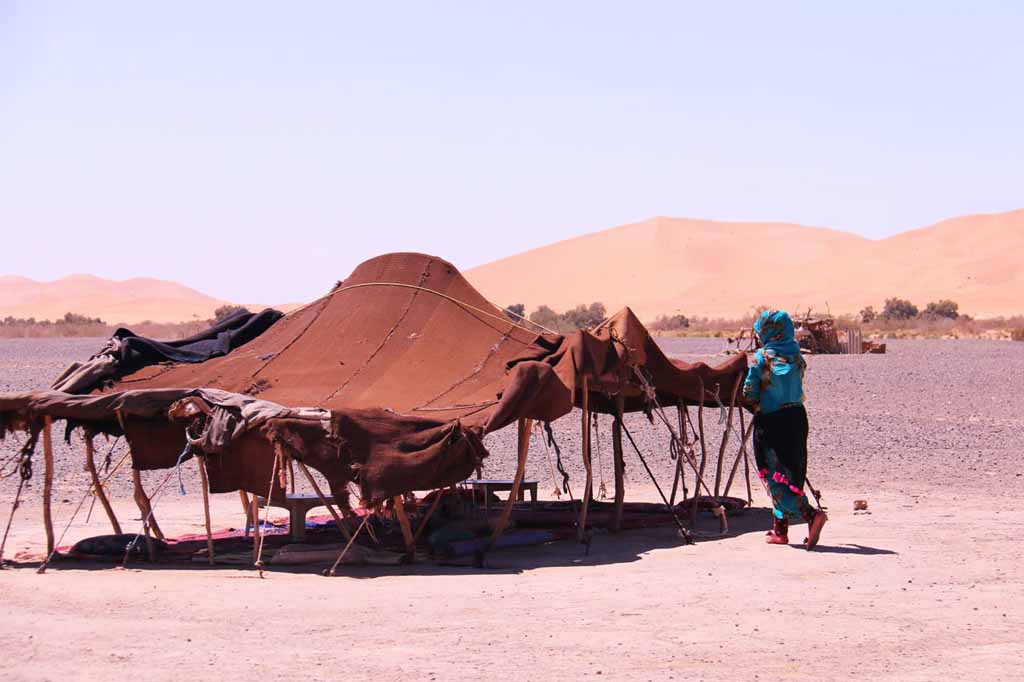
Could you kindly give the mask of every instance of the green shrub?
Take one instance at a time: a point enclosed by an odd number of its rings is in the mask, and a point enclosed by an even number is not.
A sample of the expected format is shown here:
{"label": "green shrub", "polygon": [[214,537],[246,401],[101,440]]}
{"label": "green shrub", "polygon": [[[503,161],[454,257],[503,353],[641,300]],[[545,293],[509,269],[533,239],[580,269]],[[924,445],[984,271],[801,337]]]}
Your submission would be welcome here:
{"label": "green shrub", "polygon": [[592,328],[604,320],[606,315],[605,306],[598,301],[589,305],[581,304],[562,313],[558,313],[546,305],[541,305],[529,315],[530,321],[548,329],[559,332],[566,332],[586,328]]}
{"label": "green shrub", "polygon": [[654,331],[662,332],[669,331],[676,331],[690,327],[690,321],[684,314],[671,315],[673,316],[660,315],[654,321],[650,323],[649,328]]}
{"label": "green shrub", "polygon": [[918,316],[919,312],[918,308],[908,300],[893,297],[886,300],[884,308],[881,314],[881,317],[888,320],[906,320],[914,318]]}
{"label": "green shrub", "polygon": [[922,315],[923,317],[939,318],[956,319],[959,317],[958,304],[952,300],[944,299],[942,300],[928,303]]}

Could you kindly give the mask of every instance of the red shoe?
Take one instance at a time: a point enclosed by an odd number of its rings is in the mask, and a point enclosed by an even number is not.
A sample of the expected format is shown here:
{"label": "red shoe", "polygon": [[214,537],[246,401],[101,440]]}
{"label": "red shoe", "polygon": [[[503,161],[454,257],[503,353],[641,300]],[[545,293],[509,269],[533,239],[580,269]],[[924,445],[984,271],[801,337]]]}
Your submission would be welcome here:
{"label": "red shoe", "polygon": [[804,545],[808,551],[812,550],[818,543],[823,527],[828,519],[827,515],[823,511],[817,510],[814,514],[808,521],[808,536],[804,541]]}
{"label": "red shoe", "polygon": [[766,532],[766,541],[768,544],[783,545],[788,545],[788,520],[784,519],[779,519],[773,516],[773,530]]}

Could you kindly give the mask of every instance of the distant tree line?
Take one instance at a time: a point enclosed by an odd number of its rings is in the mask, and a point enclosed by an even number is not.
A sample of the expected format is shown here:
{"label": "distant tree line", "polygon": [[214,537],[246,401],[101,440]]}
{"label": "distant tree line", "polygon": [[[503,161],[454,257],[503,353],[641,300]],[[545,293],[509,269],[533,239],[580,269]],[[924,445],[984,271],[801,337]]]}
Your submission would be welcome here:
{"label": "distant tree line", "polygon": [[42,320],[37,320],[33,317],[27,318],[17,318],[12,316],[8,316],[0,320],[0,325],[7,326],[30,326],[69,325],[103,325],[107,324],[100,318],[91,318],[87,316],[71,312],[67,312],[63,317],[53,321],[48,319]]}
{"label": "distant tree line", "polygon": [[661,332],[676,331],[689,328],[691,323],[688,317],[682,314],[670,315],[660,315],[652,322],[648,326],[652,331]]}
{"label": "distant tree line", "polygon": [[[38,320],[34,317],[20,318],[9,316],[0,319],[0,337],[10,338],[27,337],[34,338],[57,337],[108,337],[115,331],[115,325],[109,324],[100,318],[68,312],[63,317],[56,320]],[[193,335],[240,312],[250,312],[245,307],[227,304],[215,309],[213,318],[205,319],[196,319],[187,322],[169,323],[160,323],[145,321],[130,324],[132,331],[142,336],[159,339],[178,339]]]}
{"label": "distant tree line", "polygon": [[959,305],[952,300],[946,299],[930,302],[921,310],[909,300],[894,297],[886,300],[882,312],[877,312],[872,305],[861,310],[859,314],[862,322],[866,324],[876,321],[904,321],[916,319],[930,320],[947,319],[957,319],[964,317],[959,312]]}
{"label": "distant tree line", "polygon": [[519,303],[513,304],[505,308],[506,314],[513,320],[527,319],[535,324],[550,330],[561,333],[582,329],[595,327],[606,318],[606,310],[604,304],[599,302],[595,302],[588,305],[582,304],[560,313],[545,305],[540,305],[527,316],[525,304]]}

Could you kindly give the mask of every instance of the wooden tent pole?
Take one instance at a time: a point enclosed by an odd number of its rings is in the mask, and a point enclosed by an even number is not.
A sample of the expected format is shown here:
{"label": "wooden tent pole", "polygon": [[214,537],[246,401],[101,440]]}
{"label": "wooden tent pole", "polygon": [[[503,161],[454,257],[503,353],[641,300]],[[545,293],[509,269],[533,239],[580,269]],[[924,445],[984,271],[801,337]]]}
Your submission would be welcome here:
{"label": "wooden tent pole", "polygon": [[612,527],[612,532],[618,532],[621,528],[624,504],[624,461],[622,441],[622,429],[621,425],[624,412],[624,397],[620,392],[616,397],[615,409],[617,418],[613,421],[612,428],[615,485],[614,512]]}
{"label": "wooden tent pole", "polygon": [[139,509],[143,524],[143,530],[147,549],[147,553],[150,561],[156,561],[156,556],[155,548],[152,537],[153,533],[151,525],[155,523],[149,499],[142,488],[140,471],[133,466],[132,471],[134,490],[133,496]]}
{"label": "wooden tent pole", "polygon": [[[258,496],[255,492],[251,497],[250,506],[250,513],[253,520],[253,545],[252,550],[254,563],[258,561],[261,531],[260,524],[258,506]],[[269,504],[269,500],[266,502]]]}
{"label": "wooden tent pole", "polygon": [[322,504],[326,507],[338,526],[341,533],[349,540],[352,536],[350,531],[338,512],[336,512],[333,506],[326,498],[321,489],[309,470],[305,463],[300,460],[296,460],[300,468],[318,496]]}
{"label": "wooden tent pole", "polygon": [[252,523],[250,512],[251,512],[249,496],[247,492],[242,489],[238,490],[245,520],[245,525],[244,536],[248,537]]}
{"label": "wooden tent pole", "polygon": [[43,497],[43,514],[47,543],[47,555],[53,554],[55,544],[51,505],[54,463],[53,459],[52,438],[52,419],[51,415],[45,415],[44,422],[43,440],[45,465]]}
{"label": "wooden tent pole", "polygon": [[582,409],[582,456],[586,474],[586,479],[578,525],[578,539],[584,543],[587,515],[592,494],[593,475],[591,457],[591,435],[589,397],[589,384],[588,377],[584,374],[582,381],[581,405]]}
{"label": "wooden tent pole", "polygon": [[510,519],[513,505],[518,498],[522,482],[525,476],[525,469],[527,461],[533,420],[528,418],[519,418],[518,423],[517,466],[512,487],[502,513],[494,527],[489,543],[488,549],[490,549],[506,528]]}
{"label": "wooden tent pole", "polygon": [[735,476],[738,470],[738,466],[741,460],[745,461],[746,449],[746,444],[752,433],[753,428],[747,429],[744,423],[744,410],[739,408],[740,418],[741,438],[740,447],[733,464],[723,492],[723,496],[728,496]]}
{"label": "wooden tent pole", "polygon": [[398,495],[393,498],[395,514],[400,526],[408,558],[410,562],[415,561],[415,545],[410,523],[405,508],[405,501],[403,495]]}
{"label": "wooden tent pole", "polygon": [[700,400],[698,406],[698,427],[701,450],[701,458],[698,476],[698,482],[694,497],[691,513],[691,522],[695,524],[697,515],[700,495],[699,485],[703,480],[707,456],[706,449],[703,413],[705,393],[705,388],[702,378],[700,381]]}
{"label": "wooden tent pole", "polygon": [[[752,504],[752,494],[750,476],[749,458],[747,449],[744,445],[743,451],[744,467],[746,483],[748,506]],[[754,431],[754,428],[753,417],[748,428],[749,430],[748,436],[752,435]],[[742,426],[744,419],[744,414],[741,409],[740,417]]]}
{"label": "wooden tent pole", "polygon": [[195,455],[201,481],[203,499],[208,555],[208,561],[209,565],[215,565],[215,555],[211,524],[211,517],[209,501],[209,487],[205,455]]}
{"label": "wooden tent pole", "polygon": [[431,505],[421,521],[414,535],[413,540],[414,546],[418,541],[426,528],[428,522],[436,510],[442,498],[447,490],[448,489],[443,487],[436,490],[437,493]]}
{"label": "wooden tent pole", "polygon": [[677,402],[677,418],[679,430],[680,444],[681,449],[677,454],[677,464],[673,482],[672,492],[670,498],[670,506],[674,507],[677,492],[680,481],[682,481],[683,493],[685,499],[685,486],[683,462],[686,439],[685,424],[683,414],[685,404],[683,399],[679,398]]}
{"label": "wooden tent pole", "polygon": [[134,487],[134,498],[142,516],[144,521],[144,529],[148,538],[150,531],[157,539],[164,540],[164,535],[161,530],[153,513],[150,500],[142,486],[140,470],[133,466],[132,471]]}
{"label": "wooden tent pole", "polygon": [[723,463],[728,443],[731,433],[735,410],[737,393],[740,385],[740,377],[736,378],[731,395],[726,426],[722,438],[719,450],[717,462],[714,492],[716,500],[720,497],[720,489],[723,471]]}
{"label": "wooden tent pole", "polygon": [[86,450],[86,464],[93,483],[94,495],[98,498],[105,511],[112,526],[114,534],[118,535],[122,534],[122,530],[115,513],[106,495],[102,484],[99,478],[95,463],[94,448],[94,435],[90,432],[86,432],[84,435]]}

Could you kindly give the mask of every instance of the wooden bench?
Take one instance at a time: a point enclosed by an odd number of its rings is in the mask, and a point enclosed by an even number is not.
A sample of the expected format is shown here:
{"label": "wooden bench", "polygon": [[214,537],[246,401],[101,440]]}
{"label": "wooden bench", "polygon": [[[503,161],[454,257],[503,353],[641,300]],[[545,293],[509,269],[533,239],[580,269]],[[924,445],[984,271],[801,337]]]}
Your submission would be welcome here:
{"label": "wooden bench", "polygon": [[[302,541],[305,537],[306,531],[305,521],[308,511],[316,507],[323,506],[319,496],[312,494],[291,493],[286,495],[286,500],[284,506],[272,502],[271,506],[288,509],[289,515],[289,531],[292,540],[296,542]],[[258,495],[257,502],[259,509],[267,506],[266,498]]]}
{"label": "wooden bench", "polygon": [[[501,491],[509,491],[513,489],[514,481],[510,479],[467,479],[462,483],[475,491],[479,490],[483,492],[485,513],[489,513],[489,500],[492,492]],[[531,509],[536,509],[538,480],[522,480],[518,495],[518,501],[525,501],[525,492],[529,489],[531,500]]]}

